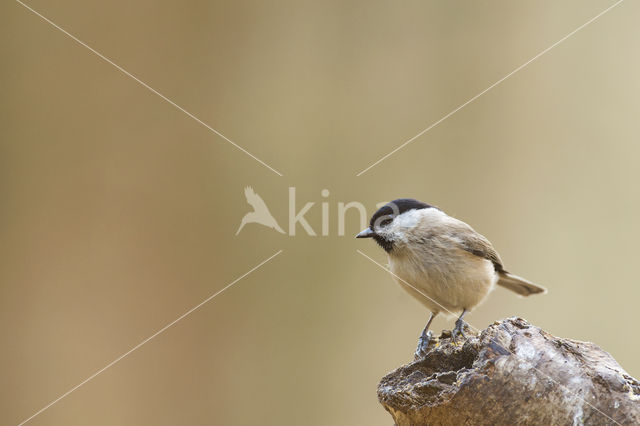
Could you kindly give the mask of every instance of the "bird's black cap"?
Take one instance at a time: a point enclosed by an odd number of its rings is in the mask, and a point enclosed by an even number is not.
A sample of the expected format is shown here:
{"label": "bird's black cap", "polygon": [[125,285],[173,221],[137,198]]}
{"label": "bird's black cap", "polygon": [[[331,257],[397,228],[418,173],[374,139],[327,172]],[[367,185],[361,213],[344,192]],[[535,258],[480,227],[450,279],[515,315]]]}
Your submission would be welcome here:
{"label": "bird's black cap", "polygon": [[383,206],[375,212],[370,221],[370,227],[373,231],[376,220],[383,216],[396,216],[410,210],[416,210],[428,208],[433,208],[435,207],[426,203],[410,198],[401,198],[392,201]]}

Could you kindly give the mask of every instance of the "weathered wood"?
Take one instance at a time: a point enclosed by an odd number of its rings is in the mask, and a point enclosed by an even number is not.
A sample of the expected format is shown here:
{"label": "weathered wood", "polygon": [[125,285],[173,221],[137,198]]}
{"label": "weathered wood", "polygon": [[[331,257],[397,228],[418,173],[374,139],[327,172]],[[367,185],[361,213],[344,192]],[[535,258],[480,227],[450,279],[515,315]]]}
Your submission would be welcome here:
{"label": "weathered wood", "polygon": [[476,336],[472,335],[464,342],[453,343],[448,333],[431,342],[427,357],[398,368],[383,378],[378,387],[378,399],[399,426],[412,425],[480,425],[515,424],[538,425],[606,425],[611,424],[640,425],[640,382],[627,374],[611,356],[594,344],[555,337],[519,318],[510,318],[493,324]]}

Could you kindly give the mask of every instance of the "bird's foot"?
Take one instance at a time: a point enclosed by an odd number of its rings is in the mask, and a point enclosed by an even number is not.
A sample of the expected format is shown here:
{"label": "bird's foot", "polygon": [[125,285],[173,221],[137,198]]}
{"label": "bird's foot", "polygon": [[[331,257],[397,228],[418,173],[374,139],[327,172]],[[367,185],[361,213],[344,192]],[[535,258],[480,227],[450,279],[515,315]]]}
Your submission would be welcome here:
{"label": "bird's foot", "polygon": [[457,339],[458,335],[463,336],[461,337],[465,340],[467,339],[467,335],[465,334],[464,329],[467,325],[466,322],[460,318],[455,322],[455,326],[454,328],[451,332],[451,337],[454,343],[457,343]]}
{"label": "bird's foot", "polygon": [[417,360],[426,358],[428,346],[432,338],[432,331],[427,331],[429,332],[424,332],[420,335],[418,345],[414,355],[414,359]]}

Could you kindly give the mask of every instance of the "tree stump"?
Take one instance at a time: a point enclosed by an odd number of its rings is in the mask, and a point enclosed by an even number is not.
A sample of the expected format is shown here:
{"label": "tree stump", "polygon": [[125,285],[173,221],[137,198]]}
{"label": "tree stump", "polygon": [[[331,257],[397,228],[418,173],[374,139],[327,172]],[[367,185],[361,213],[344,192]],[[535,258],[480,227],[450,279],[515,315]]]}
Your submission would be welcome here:
{"label": "tree stump", "polygon": [[450,333],[446,332],[430,343],[426,357],[403,366],[385,376],[378,386],[378,400],[391,415],[398,426],[413,425],[488,425],[511,424],[542,425],[608,425],[613,424],[640,425],[640,382],[627,374],[609,354],[594,344],[556,337],[520,318],[515,317],[496,322],[476,335],[453,342]]}

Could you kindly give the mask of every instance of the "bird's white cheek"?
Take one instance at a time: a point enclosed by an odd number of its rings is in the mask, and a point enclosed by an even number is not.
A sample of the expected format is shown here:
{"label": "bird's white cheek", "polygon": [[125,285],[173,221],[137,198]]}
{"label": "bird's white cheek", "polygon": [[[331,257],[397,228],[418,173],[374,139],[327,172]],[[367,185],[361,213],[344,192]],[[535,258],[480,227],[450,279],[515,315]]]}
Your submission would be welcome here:
{"label": "bird's white cheek", "polygon": [[393,224],[389,228],[384,230],[383,234],[386,239],[395,243],[407,244],[408,240],[408,230],[403,227]]}

